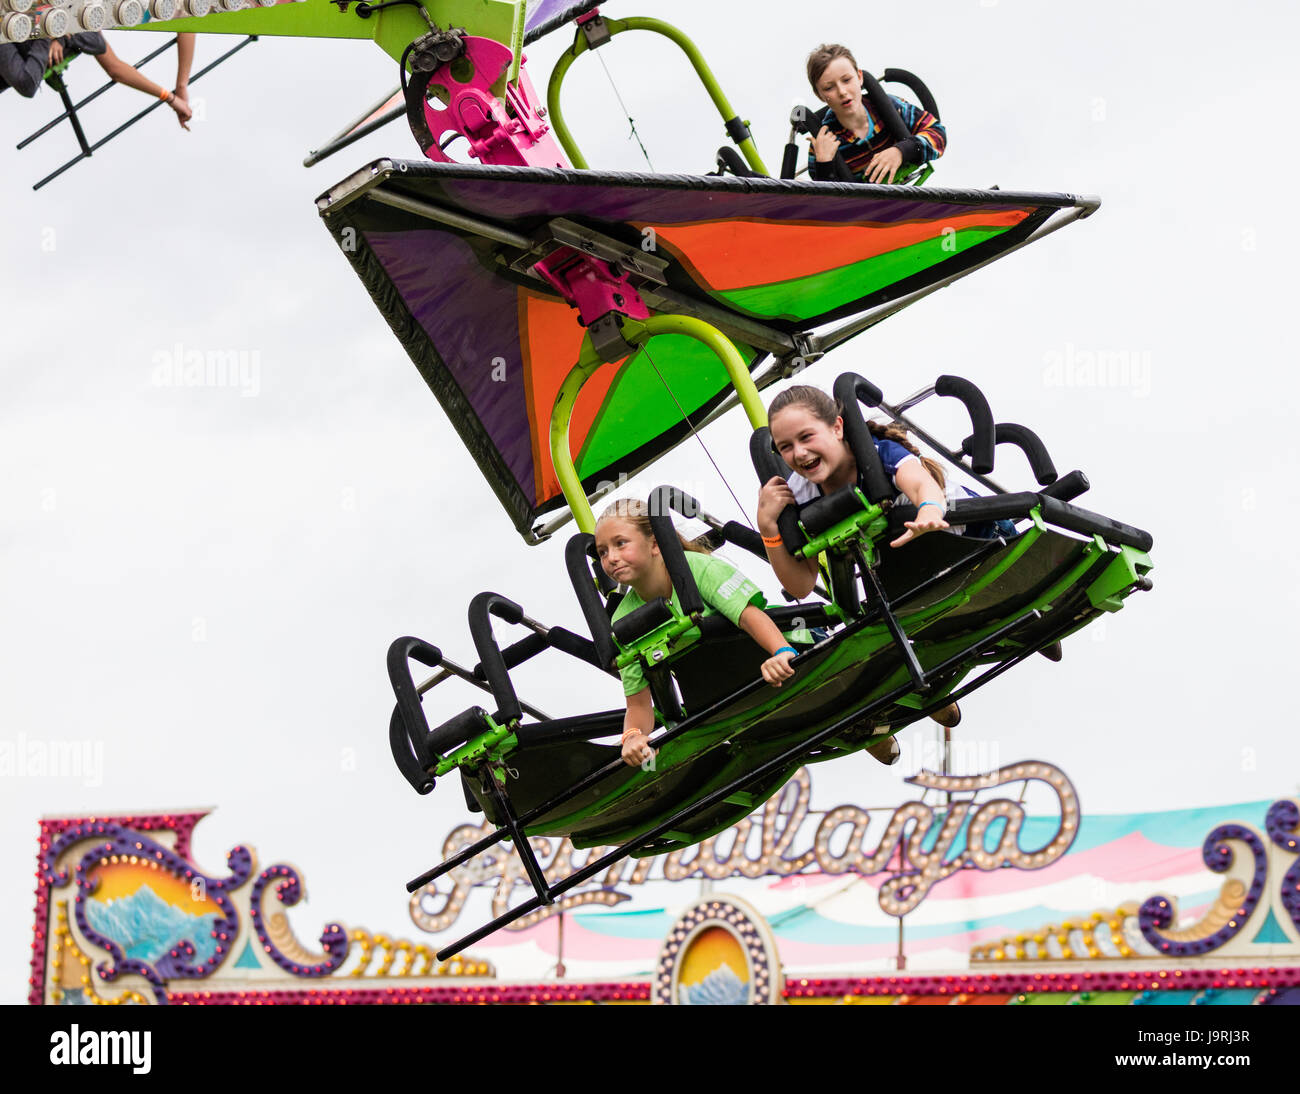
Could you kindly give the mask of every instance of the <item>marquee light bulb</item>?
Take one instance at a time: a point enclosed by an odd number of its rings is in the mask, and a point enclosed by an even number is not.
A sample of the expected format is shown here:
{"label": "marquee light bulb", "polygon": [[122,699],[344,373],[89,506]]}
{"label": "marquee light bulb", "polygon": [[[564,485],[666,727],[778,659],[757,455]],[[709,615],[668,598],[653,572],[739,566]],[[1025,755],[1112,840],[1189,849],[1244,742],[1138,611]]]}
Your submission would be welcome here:
{"label": "marquee light bulb", "polygon": [[144,19],[144,9],[140,0],[118,0],[113,9],[114,17],[117,25],[129,27],[137,25]]}
{"label": "marquee light bulb", "polygon": [[32,22],[30,17],[23,13],[10,13],[5,15],[0,20],[0,38],[11,43],[25,42],[30,36],[32,31]]}

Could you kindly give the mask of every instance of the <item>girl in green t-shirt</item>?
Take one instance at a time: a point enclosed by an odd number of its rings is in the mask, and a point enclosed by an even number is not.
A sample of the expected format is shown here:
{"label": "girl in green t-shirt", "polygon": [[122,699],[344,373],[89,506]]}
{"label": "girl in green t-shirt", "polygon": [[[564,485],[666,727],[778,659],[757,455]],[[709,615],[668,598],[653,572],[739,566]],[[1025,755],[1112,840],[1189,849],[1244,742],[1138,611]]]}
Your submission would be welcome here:
{"label": "girl in green t-shirt", "polygon": [[[678,600],[651,525],[648,505],[634,498],[616,501],[602,513],[595,527],[595,543],[602,568],[609,577],[631,588],[613,615],[615,621],[655,598]],[[795,675],[790,663],[797,653],[763,609],[764,599],[759,589],[731,565],[706,553],[682,538],[686,557],[704,602],[751,636],[771,655],[761,664],[762,677],[774,687]],[[647,738],[654,727],[654,711],[649,687],[639,666],[633,664],[622,671],[627,707],[622,738],[622,759],[633,766],[648,762],[654,754]]]}

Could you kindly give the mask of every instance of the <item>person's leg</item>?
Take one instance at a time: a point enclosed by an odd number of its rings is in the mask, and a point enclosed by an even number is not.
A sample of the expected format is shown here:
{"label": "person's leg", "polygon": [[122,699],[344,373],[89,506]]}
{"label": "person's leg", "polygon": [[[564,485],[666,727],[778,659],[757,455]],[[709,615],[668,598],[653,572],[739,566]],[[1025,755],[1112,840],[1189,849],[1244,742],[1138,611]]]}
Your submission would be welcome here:
{"label": "person's leg", "polygon": [[39,39],[34,42],[19,44],[7,44],[0,46],[0,86],[12,86],[21,96],[32,98],[40,86],[45,71],[49,48],[49,40]]}

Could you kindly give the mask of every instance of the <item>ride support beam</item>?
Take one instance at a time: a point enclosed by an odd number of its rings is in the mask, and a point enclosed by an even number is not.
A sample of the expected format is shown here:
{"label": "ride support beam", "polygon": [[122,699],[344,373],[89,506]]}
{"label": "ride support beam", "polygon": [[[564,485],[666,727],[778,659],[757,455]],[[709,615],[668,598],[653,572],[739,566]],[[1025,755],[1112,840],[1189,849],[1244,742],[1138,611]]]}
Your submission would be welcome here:
{"label": "ride support beam", "polygon": [[[598,324],[592,323],[583,341],[578,361],[565,378],[557,395],[550,422],[550,442],[552,459],[561,488],[579,529],[594,534],[595,518],[571,455],[569,437],[571,415],[582,387],[609,358],[593,343],[592,333]],[[725,367],[753,429],[766,424],[766,414],[753,379],[741,355],[727,336],[703,320],[681,315],[656,315],[644,320],[623,319],[618,331],[631,352],[658,334],[675,334],[696,339],[712,350]]]}
{"label": "ride support beam", "polygon": [[597,40],[602,44],[609,37],[631,30],[640,30],[661,35],[673,42],[684,52],[722,119],[724,126],[752,169],[764,175],[770,174],[762,160],[746,123],[740,120],[698,48],[690,38],[677,28],[661,20],[643,17],[612,19],[599,16],[583,20],[572,47],[559,58],[551,75],[547,92],[547,107],[550,122],[561,146],[575,167],[585,170],[589,167],[578,148],[563,118],[560,100],[561,84],[570,67],[582,54],[596,47],[590,44],[593,37],[586,28],[598,20],[607,32]]}

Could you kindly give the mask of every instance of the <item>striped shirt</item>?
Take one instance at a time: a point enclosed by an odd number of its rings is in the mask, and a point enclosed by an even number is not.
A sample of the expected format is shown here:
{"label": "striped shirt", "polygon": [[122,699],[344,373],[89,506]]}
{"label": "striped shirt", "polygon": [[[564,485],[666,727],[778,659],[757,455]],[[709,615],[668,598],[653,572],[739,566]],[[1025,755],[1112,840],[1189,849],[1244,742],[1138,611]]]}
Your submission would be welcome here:
{"label": "striped shirt", "polygon": [[[815,131],[826,125],[840,142],[840,156],[856,179],[863,180],[870,157],[895,144],[864,94],[863,103],[869,127],[865,137],[858,138],[838,121],[832,109],[828,106],[814,125]],[[916,165],[933,161],[943,154],[946,146],[946,131],[932,114],[902,99],[891,95],[890,99],[913,136],[898,145],[904,165]],[[831,163],[818,163],[811,147],[808,154],[809,177],[818,180],[834,180],[836,176]]]}

